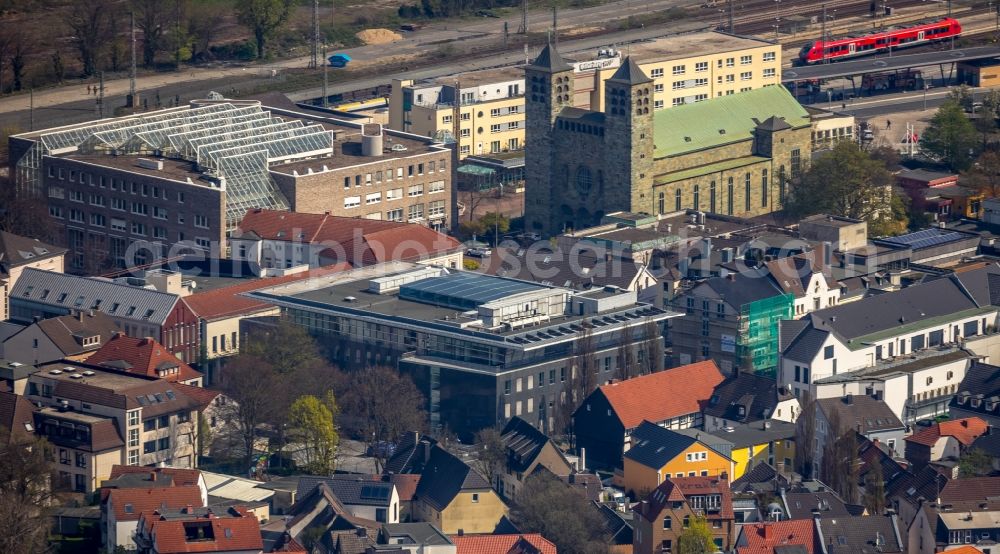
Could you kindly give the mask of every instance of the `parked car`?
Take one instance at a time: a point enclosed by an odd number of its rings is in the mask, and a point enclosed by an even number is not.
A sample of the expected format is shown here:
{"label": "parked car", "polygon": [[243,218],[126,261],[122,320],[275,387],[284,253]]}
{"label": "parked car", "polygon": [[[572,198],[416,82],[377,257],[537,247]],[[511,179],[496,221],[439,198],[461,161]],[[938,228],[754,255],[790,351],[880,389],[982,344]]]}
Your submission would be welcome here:
{"label": "parked car", "polygon": [[395,444],[387,441],[377,441],[377,442],[369,445],[366,451],[367,456],[383,458],[388,458],[392,456],[395,450],[396,446]]}
{"label": "parked car", "polygon": [[466,251],[466,255],[473,257],[485,258],[491,255],[492,251],[488,248],[471,248]]}

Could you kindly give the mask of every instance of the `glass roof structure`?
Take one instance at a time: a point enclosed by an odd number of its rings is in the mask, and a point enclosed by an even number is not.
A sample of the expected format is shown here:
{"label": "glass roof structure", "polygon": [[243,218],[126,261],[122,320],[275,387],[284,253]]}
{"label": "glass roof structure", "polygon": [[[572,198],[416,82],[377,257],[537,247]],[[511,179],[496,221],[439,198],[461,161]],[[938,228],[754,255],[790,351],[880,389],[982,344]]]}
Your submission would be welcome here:
{"label": "glass roof structure", "polygon": [[248,208],[288,209],[288,202],[272,181],[268,169],[270,164],[333,153],[333,133],[320,125],[306,125],[300,120],[286,120],[275,116],[258,106],[236,106],[227,102],[186,109],[182,108],[159,111],[153,114],[122,118],[41,134],[18,164],[18,182],[21,189],[37,195],[42,195],[39,171],[43,156],[76,153],[87,155],[149,155],[192,162],[192,171],[199,171],[226,191],[227,232],[233,230]]}
{"label": "glass roof structure", "polygon": [[481,305],[517,294],[545,290],[549,287],[527,282],[470,272],[460,272],[424,279],[400,286],[399,298],[455,309],[466,310],[475,309]]}

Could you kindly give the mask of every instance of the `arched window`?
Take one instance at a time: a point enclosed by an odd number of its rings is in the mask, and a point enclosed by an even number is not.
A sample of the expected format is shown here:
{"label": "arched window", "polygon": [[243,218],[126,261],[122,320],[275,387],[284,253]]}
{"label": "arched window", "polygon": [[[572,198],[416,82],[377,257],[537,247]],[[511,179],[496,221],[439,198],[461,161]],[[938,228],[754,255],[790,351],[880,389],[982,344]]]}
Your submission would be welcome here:
{"label": "arched window", "polygon": [[716,181],[712,180],[710,184],[709,199],[709,211],[715,214],[716,210]]}
{"label": "arched window", "polygon": [[727,194],[727,215],[733,215],[733,201],[734,185],[734,181],[733,177],[729,177],[727,183],[728,187]]}
{"label": "arched window", "polygon": [[768,178],[768,171],[766,168],[762,170],[761,193],[761,207],[768,207],[768,191],[769,187]]}
{"label": "arched window", "polygon": [[661,214],[665,213],[665,193],[661,191],[658,194],[658,213]]}
{"label": "arched window", "polygon": [[680,211],[682,208],[682,193],[680,188],[675,190],[675,211]]}
{"label": "arched window", "polygon": [[751,182],[752,176],[751,172],[745,172],[745,211],[748,212],[751,210]]}
{"label": "arched window", "polygon": [[693,188],[693,209],[700,210],[700,188],[698,184],[695,184]]}

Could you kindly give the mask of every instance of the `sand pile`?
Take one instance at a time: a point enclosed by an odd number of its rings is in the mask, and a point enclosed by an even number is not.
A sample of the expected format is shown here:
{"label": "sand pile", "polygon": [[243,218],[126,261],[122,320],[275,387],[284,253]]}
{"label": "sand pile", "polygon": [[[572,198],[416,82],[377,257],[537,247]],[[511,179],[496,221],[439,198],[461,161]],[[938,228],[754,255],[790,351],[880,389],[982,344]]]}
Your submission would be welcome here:
{"label": "sand pile", "polygon": [[373,29],[367,29],[356,33],[356,37],[364,43],[370,45],[386,44],[400,40],[403,38],[400,34],[390,30],[382,28],[377,28]]}

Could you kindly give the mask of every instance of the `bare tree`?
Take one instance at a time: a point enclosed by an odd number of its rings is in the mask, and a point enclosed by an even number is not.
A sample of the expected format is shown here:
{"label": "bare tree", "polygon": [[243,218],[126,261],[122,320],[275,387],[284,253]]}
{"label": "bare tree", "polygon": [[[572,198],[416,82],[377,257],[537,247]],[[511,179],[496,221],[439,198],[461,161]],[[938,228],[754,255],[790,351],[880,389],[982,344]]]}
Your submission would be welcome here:
{"label": "bare tree", "polygon": [[549,472],[536,472],[528,478],[520,489],[511,510],[511,518],[520,531],[540,533],[553,542],[559,551],[574,554],[595,554],[608,552],[606,528],[600,514],[581,491],[570,487]]}
{"label": "bare tree", "polygon": [[619,380],[627,380],[637,375],[637,369],[635,366],[633,358],[634,344],[634,334],[632,326],[625,322],[620,334],[617,355],[617,364],[616,373]]}
{"label": "bare tree", "polygon": [[795,437],[795,471],[805,479],[810,479],[814,477],[814,458],[816,435],[816,415],[817,405],[807,389],[799,399],[801,412],[796,420]]}
{"label": "bare tree", "polygon": [[47,539],[49,524],[46,507],[52,504],[54,499],[52,483],[53,469],[50,461],[51,447],[47,441],[26,433],[12,433],[6,428],[0,428],[0,496],[3,500],[0,504],[0,552],[35,552],[42,553],[50,551]]}
{"label": "bare tree", "polygon": [[192,58],[195,59],[208,54],[212,42],[226,15],[224,7],[216,4],[193,3],[187,18],[187,32],[192,38]]}
{"label": "bare tree", "polygon": [[257,48],[257,59],[264,59],[266,55],[265,49],[267,40],[271,38],[277,30],[281,28],[289,18],[294,1],[290,0],[242,0],[235,6],[239,22],[249,28],[254,35]]}
{"label": "bare tree", "polygon": [[567,433],[571,431],[573,414],[586,398],[597,386],[595,375],[597,368],[595,355],[596,351],[596,346],[591,324],[582,321],[583,329],[579,338],[574,345],[574,356],[571,365],[568,369],[568,377],[558,398],[554,416],[553,432],[558,433]]}
{"label": "bare tree", "polygon": [[827,416],[828,424],[828,432],[824,451],[822,467],[822,479],[849,504],[857,504],[859,500],[859,464],[857,443],[854,430],[844,423],[838,412],[833,411]]}
{"label": "bare tree", "polygon": [[12,78],[12,90],[17,91],[22,90],[26,67],[27,63],[26,58],[28,46],[23,33],[19,31],[15,31],[12,40],[9,56]]}
{"label": "bare tree", "polygon": [[663,370],[664,352],[662,341],[662,333],[659,325],[649,317],[643,325],[643,331],[644,341],[643,345],[644,353],[644,372],[648,374],[657,372]]}
{"label": "bare tree", "polygon": [[249,355],[241,354],[226,364],[225,370],[222,374],[222,389],[232,401],[222,405],[221,418],[235,431],[241,440],[241,455],[248,466],[253,458],[259,427],[273,418],[277,410],[277,400],[275,392],[283,390],[285,385],[269,363],[262,359]]}
{"label": "bare tree", "polygon": [[131,7],[134,14],[136,30],[142,34],[142,60],[143,66],[148,68],[154,66],[156,55],[163,49],[162,38],[169,24],[169,8],[166,3],[161,0],[131,0]]}
{"label": "bare tree", "polygon": [[[48,212],[44,200],[17,194],[14,186],[8,177],[0,177],[0,229],[15,234],[32,237],[47,242],[56,242],[56,231]],[[6,137],[17,132],[15,128],[2,128],[0,132],[0,140],[3,152],[6,152],[7,141]]]}
{"label": "bare tree", "polygon": [[343,408],[343,413],[353,416],[343,421],[344,425],[353,425],[355,431],[375,454],[377,469],[381,471],[388,456],[389,449],[383,447],[397,442],[404,432],[424,429],[426,425],[425,399],[409,377],[401,375],[395,368],[384,366],[377,366],[346,373],[337,396]]}
{"label": "bare tree", "polygon": [[476,458],[472,466],[485,478],[490,482],[491,486],[497,487],[496,476],[503,472],[507,459],[507,451],[500,432],[495,428],[484,428],[475,434]]}
{"label": "bare tree", "polygon": [[108,42],[111,32],[111,17],[115,6],[112,0],[73,0],[65,3],[64,20],[71,32],[83,67],[83,75],[88,76],[96,74],[104,45]]}
{"label": "bare tree", "polygon": [[882,468],[880,461],[876,460],[865,476],[865,486],[864,503],[870,515],[880,515],[886,510],[885,483]]}

